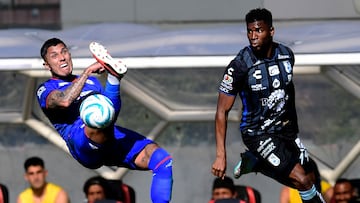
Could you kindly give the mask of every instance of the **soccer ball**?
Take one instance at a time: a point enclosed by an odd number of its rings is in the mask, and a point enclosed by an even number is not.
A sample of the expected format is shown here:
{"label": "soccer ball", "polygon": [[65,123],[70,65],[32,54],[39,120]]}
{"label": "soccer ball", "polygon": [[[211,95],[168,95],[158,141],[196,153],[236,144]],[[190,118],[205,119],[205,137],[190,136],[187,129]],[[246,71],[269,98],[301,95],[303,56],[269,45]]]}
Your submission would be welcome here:
{"label": "soccer ball", "polygon": [[84,123],[88,126],[92,128],[99,128],[99,129],[107,127],[112,123],[115,115],[115,112],[112,101],[108,98],[107,97],[100,94],[89,95],[85,100],[83,100],[80,106],[80,116]]}

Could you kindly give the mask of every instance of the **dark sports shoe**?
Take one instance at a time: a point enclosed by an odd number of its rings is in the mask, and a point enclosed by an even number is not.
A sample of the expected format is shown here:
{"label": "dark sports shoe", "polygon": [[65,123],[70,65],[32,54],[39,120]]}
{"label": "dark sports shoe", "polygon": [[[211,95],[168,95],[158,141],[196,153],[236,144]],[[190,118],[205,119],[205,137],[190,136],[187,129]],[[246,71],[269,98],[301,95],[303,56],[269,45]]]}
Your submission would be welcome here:
{"label": "dark sports shoe", "polygon": [[104,66],[108,72],[116,77],[121,78],[122,78],[125,73],[127,72],[127,68],[125,64],[120,61],[118,61],[111,57],[106,48],[102,45],[96,42],[91,42],[89,46],[89,48],[93,56],[98,62]]}
{"label": "dark sports shoe", "polygon": [[245,151],[245,152],[240,154],[240,159],[238,163],[234,168],[233,174],[234,172],[234,178],[238,179],[241,175],[246,174],[251,172],[255,172],[254,169],[258,161],[257,157],[254,155],[249,151]]}

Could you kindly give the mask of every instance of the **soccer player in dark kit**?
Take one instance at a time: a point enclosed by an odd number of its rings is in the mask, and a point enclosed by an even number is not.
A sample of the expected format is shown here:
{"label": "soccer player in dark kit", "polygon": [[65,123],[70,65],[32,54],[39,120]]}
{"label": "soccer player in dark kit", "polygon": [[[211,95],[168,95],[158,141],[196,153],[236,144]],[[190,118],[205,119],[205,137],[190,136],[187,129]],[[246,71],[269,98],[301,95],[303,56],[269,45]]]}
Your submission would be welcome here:
{"label": "soccer player in dark kit", "polygon": [[309,160],[306,149],[298,137],[298,126],[295,105],[295,93],[293,81],[294,54],[291,49],[279,43],[273,41],[275,30],[272,23],[272,13],[262,7],[248,12],[246,16],[247,35],[250,45],[243,48],[229,64],[225,70],[219,89],[217,108],[215,119],[216,149],[216,158],[212,166],[212,172],[215,176],[224,177],[226,170],[226,148],[225,144],[227,128],[227,117],[238,94],[242,100],[242,116],[240,128],[243,141],[249,151],[241,154],[242,158],[233,171],[236,179],[243,174],[251,172],[259,172],[299,191],[303,202],[324,203],[322,196],[317,190],[313,181],[313,167]]}

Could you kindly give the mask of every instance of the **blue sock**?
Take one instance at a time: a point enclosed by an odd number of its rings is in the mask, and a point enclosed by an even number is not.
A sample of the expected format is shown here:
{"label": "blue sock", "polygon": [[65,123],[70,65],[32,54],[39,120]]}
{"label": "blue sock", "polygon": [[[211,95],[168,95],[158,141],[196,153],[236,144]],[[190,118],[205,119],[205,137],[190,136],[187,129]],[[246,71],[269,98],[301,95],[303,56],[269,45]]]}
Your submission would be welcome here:
{"label": "blue sock", "polygon": [[164,149],[160,148],[157,148],[153,153],[150,159],[149,165],[149,169],[153,171],[153,178],[151,188],[151,198],[153,203],[166,203],[170,202],[171,198],[172,190],[172,185],[173,181],[172,174],[172,158]]}
{"label": "blue sock", "polygon": [[316,189],[315,185],[313,185],[311,189],[304,191],[299,191],[299,193],[303,202],[312,202],[325,203],[322,196]]}
{"label": "blue sock", "polygon": [[117,116],[120,110],[121,106],[120,90],[120,86],[119,84],[115,85],[110,84],[109,81],[107,81],[105,87],[104,95],[106,96],[112,101],[114,109],[115,109],[115,115]]}

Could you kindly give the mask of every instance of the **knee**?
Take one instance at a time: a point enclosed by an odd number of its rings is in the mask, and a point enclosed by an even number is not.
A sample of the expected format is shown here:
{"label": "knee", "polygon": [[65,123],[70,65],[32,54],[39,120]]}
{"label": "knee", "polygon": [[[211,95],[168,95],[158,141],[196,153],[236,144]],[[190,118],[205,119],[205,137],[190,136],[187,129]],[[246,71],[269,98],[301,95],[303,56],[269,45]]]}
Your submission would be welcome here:
{"label": "knee", "polygon": [[163,149],[162,148],[158,148],[152,153],[149,164],[149,170],[150,168],[153,172],[153,181],[151,191],[151,198],[153,203],[166,203],[170,202],[172,191],[173,178],[172,175],[172,160],[173,162],[171,155]]}
{"label": "knee", "polygon": [[161,176],[165,176],[170,177],[172,176],[172,164],[173,160],[171,156],[165,149],[161,148],[157,148],[152,154],[150,158],[149,164],[148,168],[154,172]]}

